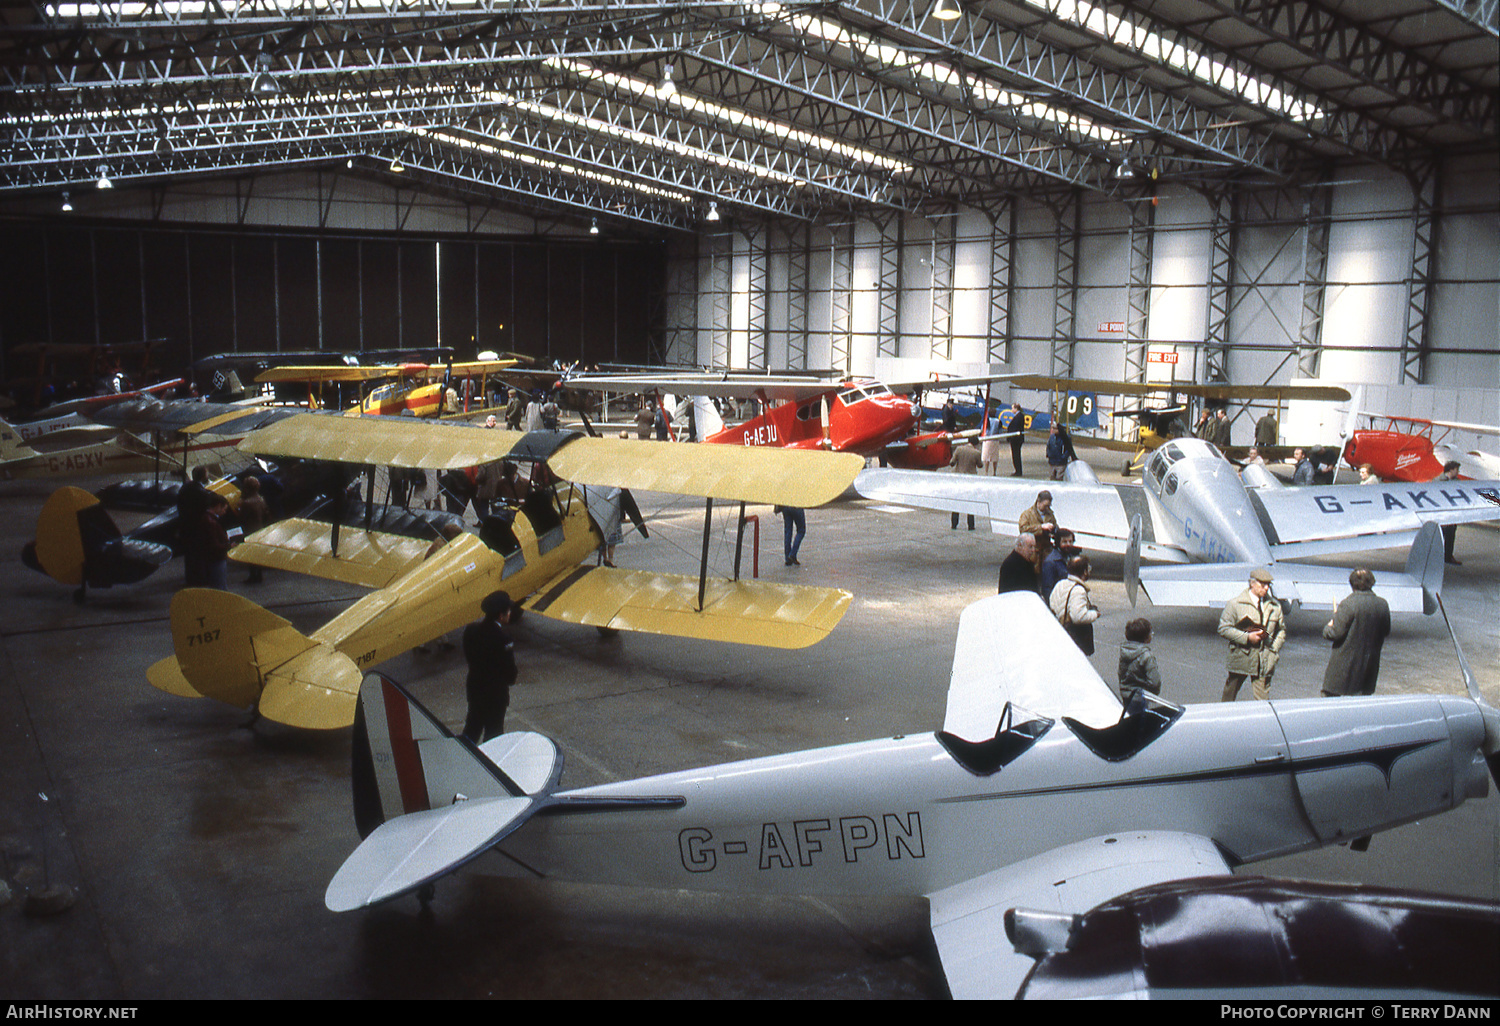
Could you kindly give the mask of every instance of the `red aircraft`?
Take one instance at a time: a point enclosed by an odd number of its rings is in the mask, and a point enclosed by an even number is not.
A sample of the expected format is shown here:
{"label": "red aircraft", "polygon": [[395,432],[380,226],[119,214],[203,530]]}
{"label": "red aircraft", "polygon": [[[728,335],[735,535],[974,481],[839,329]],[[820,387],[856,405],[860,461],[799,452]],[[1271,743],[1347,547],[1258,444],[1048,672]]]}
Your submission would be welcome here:
{"label": "red aircraft", "polygon": [[1418,418],[1366,414],[1373,428],[1353,431],[1344,446],[1344,460],[1353,468],[1369,463],[1372,473],[1383,481],[1424,482],[1438,478],[1448,460],[1461,458],[1440,443],[1452,432],[1461,431],[1492,435],[1500,434],[1500,429],[1493,426],[1431,420]]}
{"label": "red aircraft", "polygon": [[742,423],[726,427],[709,401],[694,404],[698,435],[704,442],[803,449],[820,449],[884,457],[889,463],[909,468],[944,466],[950,458],[953,435],[942,431],[913,435],[920,416],[920,404],[906,396],[924,388],[961,388],[1002,380],[1005,376],[934,379],[888,384],[869,379],[833,379],[823,376],[775,376],[738,372],[659,374],[573,377],[567,387],[626,394],[662,393],[705,398],[755,398],[765,411]]}

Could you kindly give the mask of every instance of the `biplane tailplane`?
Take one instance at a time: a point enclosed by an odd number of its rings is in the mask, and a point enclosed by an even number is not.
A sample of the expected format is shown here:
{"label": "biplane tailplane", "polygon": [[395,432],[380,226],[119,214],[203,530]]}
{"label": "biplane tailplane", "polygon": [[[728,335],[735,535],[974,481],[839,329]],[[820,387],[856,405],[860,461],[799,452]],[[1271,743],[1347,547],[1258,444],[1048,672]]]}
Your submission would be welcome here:
{"label": "biplane tailplane", "polygon": [[307,637],[281,617],[236,594],[207,588],[185,588],[175,595],[171,607],[171,627],[180,680],[151,677],[153,684],[175,694],[183,681],[200,694],[240,708],[255,706],[265,719],[307,729],[331,729],[348,725],[362,675],[352,660],[326,643]]}
{"label": "biplane tailplane", "polygon": [[0,464],[16,460],[33,458],[38,455],[35,450],[23,442],[19,431],[7,421],[0,419]]}
{"label": "biplane tailplane", "polygon": [[517,829],[545,802],[560,779],[562,756],[550,739],[529,732],[506,733],[479,746],[453,734],[395,682],[378,673],[365,675],[355,716],[352,773],[356,824],[364,841],[340,869],[329,886],[324,899],[331,911],[346,911],[410,893],[464,865]]}

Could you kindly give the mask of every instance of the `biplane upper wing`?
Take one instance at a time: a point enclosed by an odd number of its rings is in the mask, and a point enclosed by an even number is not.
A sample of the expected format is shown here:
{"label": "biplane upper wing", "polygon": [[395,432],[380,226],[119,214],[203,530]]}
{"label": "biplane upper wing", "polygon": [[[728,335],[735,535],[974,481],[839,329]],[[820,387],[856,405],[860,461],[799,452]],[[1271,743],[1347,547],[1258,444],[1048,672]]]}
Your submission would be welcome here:
{"label": "biplane upper wing", "polygon": [[1217,400],[1252,399],[1275,400],[1303,399],[1307,400],[1348,401],[1352,396],[1348,390],[1337,386],[1291,384],[1258,386],[1226,384],[1148,383],[1065,378],[1036,375],[1017,375],[1010,378],[1010,383],[1017,388],[1051,391],[1061,388],[1107,394],[1144,396],[1173,393]]}
{"label": "biplane upper wing", "polygon": [[507,456],[544,460],[560,478],[586,485],[600,485],[802,507],[822,505],[841,494],[863,467],[863,458],[847,453],[797,452],[729,446],[677,446],[639,440],[590,438],[568,432],[519,433],[455,423],[434,424],[413,418],[336,418],[325,414],[308,413],[277,421],[247,437],[240,448],[261,454],[414,468],[447,469],[481,465]]}

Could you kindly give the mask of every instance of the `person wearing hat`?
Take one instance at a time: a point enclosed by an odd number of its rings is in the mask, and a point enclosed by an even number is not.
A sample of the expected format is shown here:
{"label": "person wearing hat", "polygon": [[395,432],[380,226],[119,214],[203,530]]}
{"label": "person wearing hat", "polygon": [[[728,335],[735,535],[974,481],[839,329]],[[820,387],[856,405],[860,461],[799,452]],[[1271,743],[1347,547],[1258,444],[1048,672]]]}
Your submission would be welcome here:
{"label": "person wearing hat", "polygon": [[[1446,524],[1441,526],[1441,530],[1444,540],[1444,549],[1445,563],[1452,565],[1463,565],[1454,556],[1457,524]],[[1448,461],[1444,466],[1442,472],[1436,480],[1441,481],[1453,481],[1459,478],[1461,470],[1461,464],[1457,461]]]}
{"label": "person wearing hat", "polygon": [[1224,606],[1217,632],[1229,642],[1228,673],[1222,697],[1225,702],[1235,701],[1246,677],[1251,678],[1253,698],[1268,701],[1270,683],[1287,634],[1281,604],[1271,593],[1272,575],[1268,569],[1258,568],[1250,573],[1247,589]]}
{"label": "person wearing hat", "polygon": [[506,591],[494,591],[481,601],[482,619],[465,627],[462,644],[468,670],[466,681],[468,712],[462,735],[477,745],[504,732],[504,718],[508,706],[509,690],[517,678],[517,669],[513,653],[513,643],[504,627],[519,617],[519,611]]}

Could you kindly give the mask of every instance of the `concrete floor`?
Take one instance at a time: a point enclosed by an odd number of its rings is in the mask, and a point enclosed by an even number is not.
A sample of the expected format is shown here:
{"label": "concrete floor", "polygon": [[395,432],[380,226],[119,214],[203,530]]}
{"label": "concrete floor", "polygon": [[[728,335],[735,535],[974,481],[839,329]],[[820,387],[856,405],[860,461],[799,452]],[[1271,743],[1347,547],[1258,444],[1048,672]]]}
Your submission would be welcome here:
{"label": "concrete floor", "polygon": [[[499,880],[465,871],[443,883],[429,912],[409,898],[369,911],[335,916],[322,905],[326,883],[358,841],[349,802],[349,730],[314,734],[263,723],[244,730],[244,714],[223,704],[167,697],[145,683],[145,667],[170,651],[166,610],[182,569],[175,563],[142,584],[92,593],[85,607],[18,559],[50,486],[0,482],[0,587],[6,597],[0,639],[0,875],[16,893],[58,883],[76,889],[76,905],[55,917],[24,916],[20,899],[0,907],[0,994],[29,999],[488,997],[946,997],[923,899],[853,900],[758,898]],[[1010,536],[950,531],[946,514],[878,512],[852,497],[810,513],[800,569],[781,565],[779,520],[761,507],[763,577],[846,587],[857,596],[843,623],[819,646],[791,653],[628,635],[605,641],[593,631],[529,617],[515,633],[521,673],[507,725],[553,736],[566,753],[565,785],[579,785],[940,726],[959,611],[991,592]],[[1500,799],[1493,794],[1452,813],[1377,836],[1365,854],[1340,847],[1246,867],[1261,874],[1375,883],[1500,900]],[[1464,527],[1445,590],[1468,657],[1491,702],[1500,705],[1500,532]],[[1169,699],[1213,702],[1222,684],[1224,651],[1210,610],[1149,609]],[[1440,618],[1400,615],[1385,651],[1380,691],[1463,693],[1455,656]],[[693,572],[703,515],[698,501],[639,496],[653,526],[650,542],[632,536],[617,562]],[[310,631],[354,599],[357,589],[273,572],[256,587],[233,571],[232,586]],[[383,666],[456,729],[464,715],[462,657],[452,653],[400,656]],[[1274,693],[1279,697],[1315,697],[1326,660],[1322,613],[1294,614]],[[1118,638],[1129,611],[1118,557],[1098,556],[1094,592],[1105,612],[1094,667],[1113,683]],[[732,566],[733,521],[720,518],[712,559],[723,574]],[[1405,551],[1385,550],[1365,558],[1375,572],[1402,567]]]}

